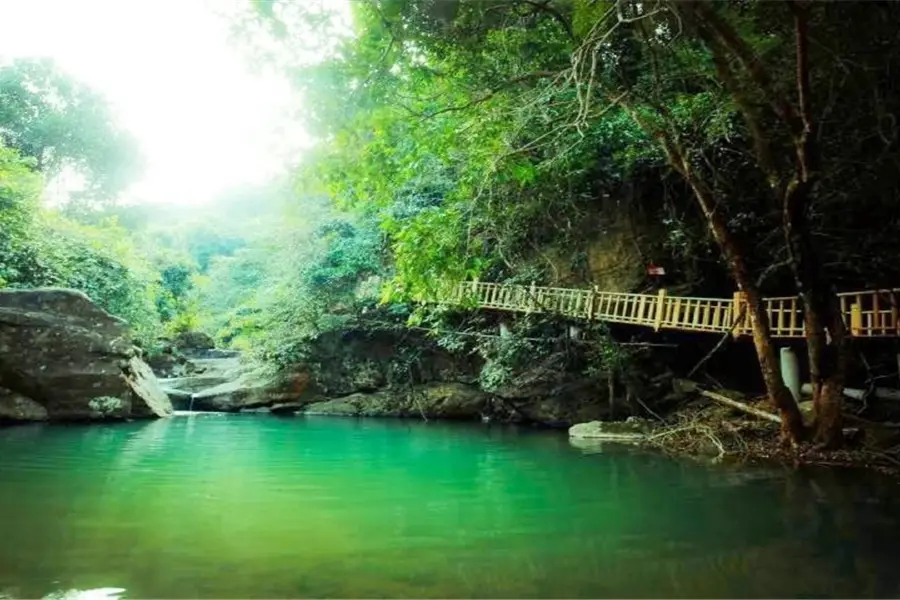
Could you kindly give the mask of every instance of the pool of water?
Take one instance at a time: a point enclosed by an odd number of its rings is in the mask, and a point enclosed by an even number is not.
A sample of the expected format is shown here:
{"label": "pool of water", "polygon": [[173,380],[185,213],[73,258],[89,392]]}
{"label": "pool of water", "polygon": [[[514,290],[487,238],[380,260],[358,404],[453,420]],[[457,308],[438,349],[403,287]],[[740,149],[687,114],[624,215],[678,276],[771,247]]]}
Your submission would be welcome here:
{"label": "pool of water", "polygon": [[317,417],[277,418],[261,415],[196,416],[142,423],[84,426],[26,426],[0,430],[0,596],[35,598],[71,589],[122,588],[124,598],[455,597],[681,597],[896,596],[900,593],[898,483],[892,480],[838,471],[710,466],[621,448],[574,448],[564,435],[503,427]]}

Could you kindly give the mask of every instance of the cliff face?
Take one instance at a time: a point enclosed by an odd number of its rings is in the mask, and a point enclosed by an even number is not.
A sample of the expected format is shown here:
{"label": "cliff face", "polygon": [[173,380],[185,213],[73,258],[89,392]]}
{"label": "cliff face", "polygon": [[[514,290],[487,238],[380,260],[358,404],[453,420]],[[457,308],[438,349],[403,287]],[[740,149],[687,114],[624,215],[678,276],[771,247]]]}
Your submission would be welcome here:
{"label": "cliff face", "polygon": [[554,427],[566,427],[576,422],[607,419],[614,408],[620,416],[631,414],[631,408],[621,401],[614,407],[609,403],[609,390],[606,382],[584,374],[583,370],[572,368],[563,351],[531,361],[501,385],[486,391],[479,383],[479,374],[484,362],[478,355],[470,352],[451,352],[438,346],[434,340],[417,330],[392,330],[370,331],[355,329],[341,332],[328,332],[312,342],[310,354],[314,359],[296,367],[296,372],[310,375],[310,385],[300,398],[298,409],[308,413],[350,416],[370,416],[475,420],[528,423]]}

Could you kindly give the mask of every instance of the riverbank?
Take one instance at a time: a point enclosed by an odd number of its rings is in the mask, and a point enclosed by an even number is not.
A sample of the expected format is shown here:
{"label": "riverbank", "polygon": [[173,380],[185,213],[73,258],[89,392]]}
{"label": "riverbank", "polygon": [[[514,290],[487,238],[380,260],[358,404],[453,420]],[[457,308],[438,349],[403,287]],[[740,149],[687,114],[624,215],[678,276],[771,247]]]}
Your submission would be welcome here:
{"label": "riverbank", "polygon": [[[887,475],[900,476],[900,428],[896,424],[872,422],[846,414],[845,447],[837,450],[826,450],[810,442],[804,442],[793,448],[781,444],[779,423],[718,403],[698,394],[686,398],[675,412],[653,420],[628,420],[632,422],[590,423],[573,426],[569,432],[576,444],[591,444],[624,443],[653,448],[667,455],[697,457],[719,462],[771,462],[792,466],[810,465],[873,470]],[[764,397],[744,398],[738,393],[723,390],[717,393],[729,396],[762,413],[766,413],[767,401]],[[805,401],[801,405],[806,425],[811,425],[811,413]]]}

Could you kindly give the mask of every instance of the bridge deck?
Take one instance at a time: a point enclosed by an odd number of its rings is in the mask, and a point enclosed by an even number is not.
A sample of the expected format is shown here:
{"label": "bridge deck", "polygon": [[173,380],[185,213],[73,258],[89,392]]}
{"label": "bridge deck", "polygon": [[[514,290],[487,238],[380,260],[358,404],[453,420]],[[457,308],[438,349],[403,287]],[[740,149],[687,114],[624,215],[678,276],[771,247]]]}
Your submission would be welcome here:
{"label": "bridge deck", "polygon": [[[582,319],[639,325],[662,329],[723,333],[733,330],[736,336],[750,334],[749,318],[737,325],[733,322],[740,313],[743,295],[737,292],[732,299],[669,296],[664,289],[655,294],[622,293],[583,289],[515,285],[473,281],[455,284],[441,299],[443,304],[470,306],[514,312],[556,314]],[[841,310],[853,336],[870,338],[883,337],[900,337],[900,288],[839,293]],[[803,318],[797,297],[776,297],[763,300],[769,316],[773,336],[781,338],[799,338],[804,336]]]}

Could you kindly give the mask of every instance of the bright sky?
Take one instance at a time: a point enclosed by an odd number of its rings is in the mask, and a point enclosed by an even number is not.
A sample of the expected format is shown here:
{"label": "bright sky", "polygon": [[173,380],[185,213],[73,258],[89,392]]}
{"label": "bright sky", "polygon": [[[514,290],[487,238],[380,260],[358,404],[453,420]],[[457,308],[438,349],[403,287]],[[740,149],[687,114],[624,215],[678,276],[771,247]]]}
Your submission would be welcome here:
{"label": "bright sky", "polygon": [[29,0],[4,2],[0,22],[0,57],[50,56],[69,73],[106,95],[122,125],[137,137],[148,165],[143,178],[125,195],[129,200],[186,204],[204,203],[231,186],[264,181],[282,169],[286,158],[295,157],[309,140],[300,127],[283,116],[293,101],[288,84],[274,76],[253,75],[245,57],[229,38],[229,23],[219,15],[239,0]]}

